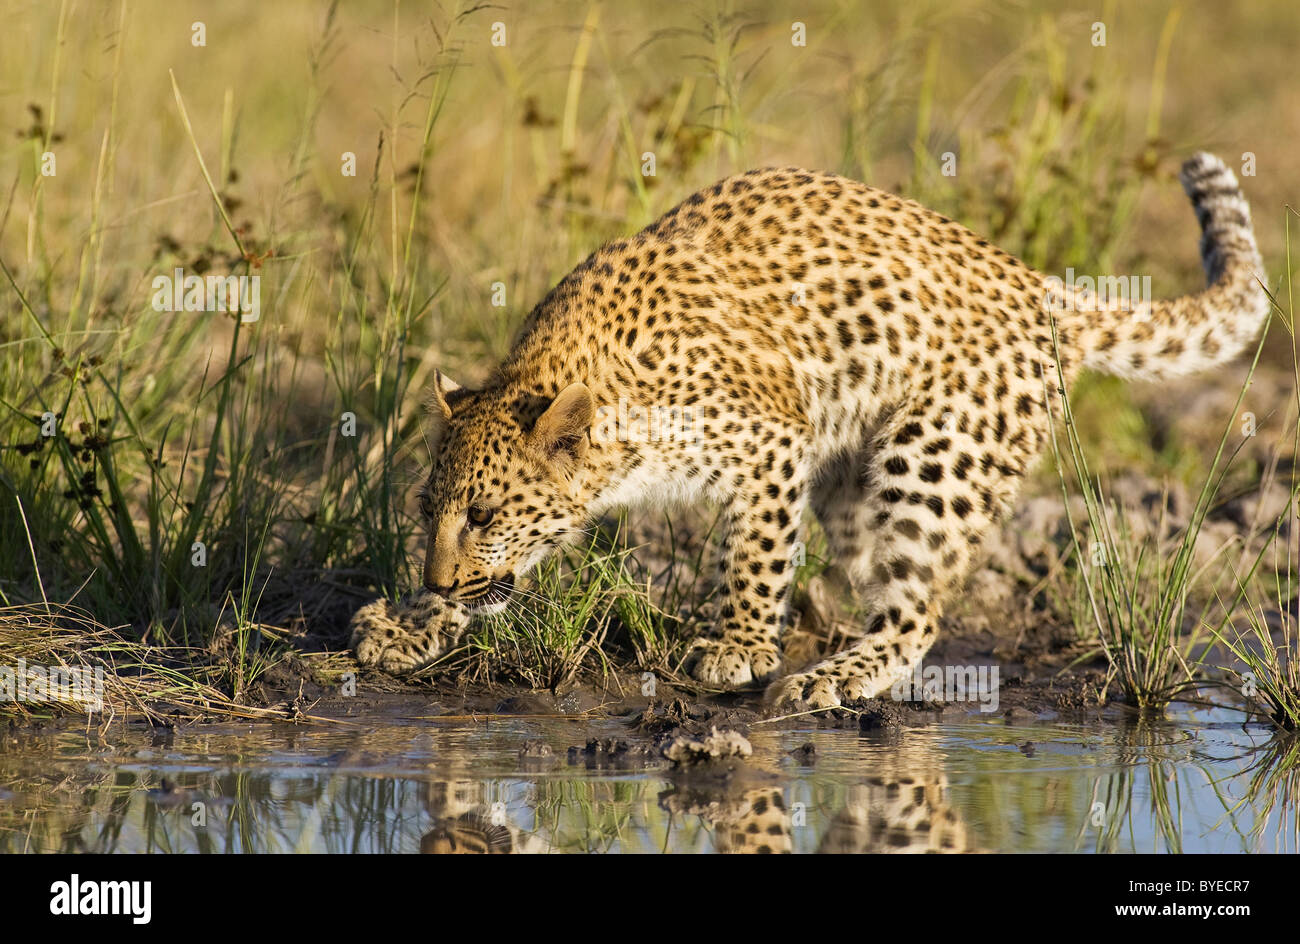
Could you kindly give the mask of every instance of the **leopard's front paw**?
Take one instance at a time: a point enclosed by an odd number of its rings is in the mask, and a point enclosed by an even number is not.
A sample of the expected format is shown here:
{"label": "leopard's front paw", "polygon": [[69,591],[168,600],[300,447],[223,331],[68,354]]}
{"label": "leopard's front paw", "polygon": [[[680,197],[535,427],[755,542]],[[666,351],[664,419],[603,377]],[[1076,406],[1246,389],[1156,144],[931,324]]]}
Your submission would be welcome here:
{"label": "leopard's front paw", "polygon": [[351,644],[361,665],[373,665],[394,675],[411,672],[434,661],[461,635],[469,621],[469,615],[463,608],[424,591],[420,591],[395,604],[386,599],[376,600],[358,610],[351,620]]}
{"label": "leopard's front paw", "polygon": [[741,687],[756,682],[766,682],[780,674],[782,662],[779,646],[769,642],[742,643],[724,637],[698,639],[693,642],[683,664],[687,673],[704,684],[729,688]]}
{"label": "leopard's front paw", "polygon": [[406,674],[432,662],[441,653],[437,645],[430,647],[422,641],[390,627],[373,626],[354,629],[352,644],[358,661],[365,666],[374,666],[391,674]]}
{"label": "leopard's front paw", "polygon": [[805,672],[795,673],[772,684],[767,690],[764,701],[775,713],[797,710],[837,708],[845,703],[875,697],[875,687],[865,676],[854,674],[840,674],[837,667],[826,667],[822,666]]}

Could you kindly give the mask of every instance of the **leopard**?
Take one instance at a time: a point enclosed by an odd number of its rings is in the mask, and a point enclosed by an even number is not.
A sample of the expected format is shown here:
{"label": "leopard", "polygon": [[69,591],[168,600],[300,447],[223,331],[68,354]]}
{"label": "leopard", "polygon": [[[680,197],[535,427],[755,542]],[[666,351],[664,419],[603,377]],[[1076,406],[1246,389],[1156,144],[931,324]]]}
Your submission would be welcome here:
{"label": "leopard", "polygon": [[[436,371],[425,412],[432,462],[418,495],[427,532],[421,590],[472,616],[503,611],[519,598],[521,576],[582,537],[601,516],[628,508],[674,509],[699,502],[714,506],[722,523],[715,614],[686,647],[679,668],[706,689],[762,689],[770,711],[831,710],[883,694],[926,655],[936,638],[946,602],[960,589],[986,535],[1006,515],[1062,412],[1062,399],[1085,368],[1138,381],[1160,381],[1228,363],[1259,336],[1271,307],[1247,201],[1233,172],[1211,153],[1196,153],[1178,173],[1198,221],[1205,288],[1173,299],[1113,299],[1037,271],[962,224],[918,203],[832,173],[786,167],[750,170],[695,193],[637,234],[600,247],[563,278],[529,313],[507,357],[481,385],[462,386]],[[810,665],[786,664],[782,646],[809,516],[817,518],[832,556],[860,600],[860,633],[851,645]],[[354,624],[353,642],[364,661],[415,669],[437,658],[449,635],[438,630],[416,640],[379,612]]]}

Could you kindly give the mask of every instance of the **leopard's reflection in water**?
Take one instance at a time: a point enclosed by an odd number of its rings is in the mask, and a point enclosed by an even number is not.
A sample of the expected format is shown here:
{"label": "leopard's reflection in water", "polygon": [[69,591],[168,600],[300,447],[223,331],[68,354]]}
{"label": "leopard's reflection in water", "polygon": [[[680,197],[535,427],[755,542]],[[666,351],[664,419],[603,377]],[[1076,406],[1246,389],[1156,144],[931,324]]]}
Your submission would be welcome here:
{"label": "leopard's reflection in water", "polygon": [[[939,759],[923,749],[907,749],[880,760],[864,781],[850,785],[829,819],[814,827],[805,803],[788,800],[789,788],[778,784],[775,770],[729,771],[719,776],[669,774],[669,785],[658,793],[657,806],[668,816],[666,831],[697,829],[712,838],[702,850],[730,854],[778,854],[795,852],[799,830],[820,829],[814,849],[820,853],[962,853],[971,851],[966,826],[948,799],[948,784]],[[480,780],[434,780],[427,783],[423,795],[433,825],[421,836],[420,852],[436,854],[502,854],[562,851],[560,838],[539,824],[532,833],[516,824],[501,801],[492,799],[490,785]]]}
{"label": "leopard's reflection in water", "polygon": [[1288,851],[1297,849],[1293,742],[1273,746],[1267,725],[1244,726],[1229,711],[1171,709],[1172,717],[1119,729],[1111,721],[1010,723],[1006,718],[941,721],[887,735],[840,729],[782,730],[756,725],[748,735],[754,752],[723,775],[673,774],[659,758],[632,750],[597,751],[566,764],[565,747],[595,736],[598,744],[642,744],[621,720],[498,716],[468,720],[425,716],[406,702],[386,722],[321,726],[178,726],[167,735],[122,725],[89,739],[80,727],[48,725],[0,738],[0,852],[53,852],[409,853],[630,852],[994,852]]}

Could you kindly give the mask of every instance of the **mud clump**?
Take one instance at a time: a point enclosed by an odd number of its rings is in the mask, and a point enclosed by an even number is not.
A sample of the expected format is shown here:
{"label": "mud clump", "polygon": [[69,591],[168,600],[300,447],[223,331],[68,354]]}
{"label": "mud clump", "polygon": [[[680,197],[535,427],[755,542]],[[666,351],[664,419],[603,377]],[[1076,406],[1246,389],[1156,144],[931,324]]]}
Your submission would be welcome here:
{"label": "mud clump", "polygon": [[568,750],[567,757],[570,766],[584,765],[588,770],[601,769],[632,769],[644,767],[656,760],[656,755],[650,745],[634,743],[623,739],[606,738],[604,739],[589,739],[584,747],[571,746]]}
{"label": "mud clump", "polygon": [[733,729],[721,730],[713,726],[708,733],[702,737],[684,733],[669,736],[660,743],[660,753],[674,766],[686,766],[738,759],[746,759],[752,755],[752,746],[745,736]]}
{"label": "mud clump", "polygon": [[[877,698],[852,700],[834,708],[809,713],[805,719],[824,729],[849,730],[855,729],[865,732],[899,732],[911,719],[908,712],[933,712],[937,707],[927,704],[908,704]],[[810,744],[804,747],[812,748]]]}
{"label": "mud clump", "polygon": [[529,740],[524,743],[519,752],[520,762],[526,764],[534,764],[549,763],[555,759],[550,745],[540,740]]}
{"label": "mud clump", "polygon": [[524,692],[509,695],[495,704],[493,711],[498,714],[538,715],[567,715],[582,714],[595,710],[599,705],[598,699],[589,692],[577,689],[562,695],[548,693]]}
{"label": "mud clump", "polygon": [[816,750],[815,745],[811,742],[807,742],[802,745],[787,753],[797,765],[810,767],[814,765],[816,761]]}
{"label": "mud clump", "polygon": [[652,703],[631,723],[634,729],[653,738],[657,750],[676,770],[712,765],[715,769],[746,760],[753,753],[748,738],[750,724],[759,718],[757,712],[747,709],[713,707],[697,704],[691,705],[679,697],[665,703]]}
{"label": "mud clump", "polygon": [[727,708],[697,704],[692,705],[679,697],[665,703],[651,703],[632,723],[632,727],[640,733],[663,739],[676,735],[690,735],[703,738],[713,728],[737,730],[741,735],[748,735],[750,724],[759,719],[759,712],[742,708]]}
{"label": "mud clump", "polygon": [[898,703],[876,699],[870,699],[857,703],[854,707],[857,712],[857,724],[860,731],[883,731],[892,732],[902,728],[905,721],[905,714],[903,709]]}
{"label": "mud clump", "polygon": [[1064,690],[1059,692],[1055,698],[1056,709],[1064,711],[1081,710],[1103,706],[1106,700],[1101,694],[1103,682],[1095,678],[1085,676],[1061,680]]}
{"label": "mud clump", "polygon": [[694,714],[690,705],[681,698],[676,698],[666,703],[651,702],[638,717],[632,721],[632,727],[641,732],[652,735],[661,735],[690,723],[694,720],[698,710]]}

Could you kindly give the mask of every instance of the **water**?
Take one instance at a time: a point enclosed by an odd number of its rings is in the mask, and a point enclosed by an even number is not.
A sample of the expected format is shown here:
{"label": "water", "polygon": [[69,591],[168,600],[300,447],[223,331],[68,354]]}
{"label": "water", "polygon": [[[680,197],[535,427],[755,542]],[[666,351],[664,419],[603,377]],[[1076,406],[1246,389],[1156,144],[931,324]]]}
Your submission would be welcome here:
{"label": "water", "polygon": [[[753,755],[739,778],[677,776],[658,760],[647,768],[570,764],[565,750],[592,737],[628,737],[621,722],[507,717],[453,721],[394,714],[362,726],[200,725],[161,735],[146,728],[117,726],[106,735],[64,728],[0,734],[0,852],[409,852],[486,847],[495,851],[595,852],[740,851],[734,840],[776,794],[785,804],[773,842],[806,853],[823,846],[881,851],[943,832],[948,848],[998,852],[1198,852],[1297,851],[1296,748],[1270,746],[1270,731],[1216,710],[1178,709],[1166,721],[1136,724],[1011,724],[981,718],[868,737],[853,731],[752,729]],[[554,757],[520,758],[525,742],[545,742]],[[811,742],[812,757],[797,751]]]}

